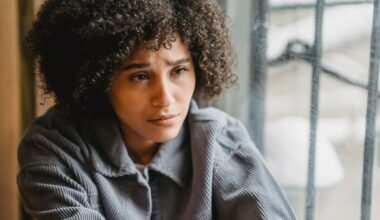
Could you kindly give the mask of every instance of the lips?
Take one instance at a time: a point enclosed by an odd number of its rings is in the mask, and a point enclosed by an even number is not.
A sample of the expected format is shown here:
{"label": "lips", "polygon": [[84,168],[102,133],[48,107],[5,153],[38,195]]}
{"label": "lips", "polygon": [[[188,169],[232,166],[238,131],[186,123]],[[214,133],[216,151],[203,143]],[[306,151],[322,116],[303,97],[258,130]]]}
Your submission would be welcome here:
{"label": "lips", "polygon": [[155,118],[149,120],[149,121],[153,121],[164,120],[170,119],[175,117],[179,115],[177,114],[169,114],[167,115],[161,115]]}
{"label": "lips", "polygon": [[180,115],[178,114],[168,114],[166,115],[160,115],[156,117],[152,118],[154,119],[149,119],[148,121],[156,125],[163,126],[171,126],[175,124],[176,120],[176,118]]}

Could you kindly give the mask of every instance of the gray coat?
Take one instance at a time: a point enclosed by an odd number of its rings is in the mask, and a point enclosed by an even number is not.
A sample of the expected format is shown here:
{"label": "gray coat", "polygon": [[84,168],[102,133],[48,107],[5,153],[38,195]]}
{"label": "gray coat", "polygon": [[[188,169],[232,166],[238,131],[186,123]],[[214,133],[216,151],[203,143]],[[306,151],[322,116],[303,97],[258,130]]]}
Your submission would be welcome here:
{"label": "gray coat", "polygon": [[19,157],[20,171],[18,177],[18,183],[24,208],[30,214],[40,219],[114,220],[125,219],[141,220],[146,219],[186,219],[190,220],[197,219],[266,219],[270,220],[285,219],[296,219],[294,214],[283,192],[269,172],[262,157],[250,139],[243,125],[237,120],[214,108],[199,109],[193,100],[187,120],[176,138],[161,145],[150,165],[140,172],[136,167],[128,154],[115,116],[94,120],[74,120],[66,116],[55,108],[50,109],[45,115],[35,120],[26,132],[19,148]]}

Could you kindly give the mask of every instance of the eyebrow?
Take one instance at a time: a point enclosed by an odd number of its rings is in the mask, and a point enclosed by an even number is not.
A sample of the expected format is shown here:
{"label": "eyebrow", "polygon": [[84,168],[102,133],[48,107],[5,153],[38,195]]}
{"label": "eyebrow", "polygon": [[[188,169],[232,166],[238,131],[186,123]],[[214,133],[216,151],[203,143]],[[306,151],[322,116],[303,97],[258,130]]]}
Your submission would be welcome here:
{"label": "eyebrow", "polygon": [[189,62],[191,61],[191,58],[183,58],[176,61],[172,62],[168,62],[166,63],[172,66],[174,66]]}
{"label": "eyebrow", "polygon": [[[122,70],[126,71],[127,70],[136,69],[140,69],[148,67],[152,64],[149,63],[132,63],[127,65],[123,67],[122,66]],[[191,61],[191,58],[183,58],[178,60],[177,60],[173,62],[167,62],[168,65],[174,66],[189,62]]]}
{"label": "eyebrow", "polygon": [[133,63],[128,65],[127,65],[123,67],[122,66],[122,70],[125,70],[123,71],[127,70],[136,69],[140,69],[145,68],[150,66],[150,63]]}

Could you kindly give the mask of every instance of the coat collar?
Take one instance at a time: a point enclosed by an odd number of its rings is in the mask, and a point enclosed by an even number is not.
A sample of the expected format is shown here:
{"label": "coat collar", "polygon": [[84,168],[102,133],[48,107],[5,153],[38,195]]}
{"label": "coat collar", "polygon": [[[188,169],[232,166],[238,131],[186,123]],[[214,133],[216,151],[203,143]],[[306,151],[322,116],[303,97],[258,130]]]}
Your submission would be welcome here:
{"label": "coat collar", "polygon": [[[105,176],[112,177],[118,177],[128,175],[136,175],[138,171],[129,155],[123,139],[118,120],[115,113],[106,117],[81,121],[80,131],[89,146],[90,157],[90,161],[95,171]],[[191,175],[191,153],[188,126],[187,120],[186,120],[176,138],[161,144],[158,151],[152,161],[147,167],[169,178],[180,186],[184,186]]]}
{"label": "coat collar", "polygon": [[184,187],[191,175],[192,168],[191,155],[191,148],[188,129],[188,124],[186,120],[185,122],[176,138],[164,143],[162,143],[158,151],[153,159],[151,163],[148,167],[166,176],[178,184],[179,186]]}

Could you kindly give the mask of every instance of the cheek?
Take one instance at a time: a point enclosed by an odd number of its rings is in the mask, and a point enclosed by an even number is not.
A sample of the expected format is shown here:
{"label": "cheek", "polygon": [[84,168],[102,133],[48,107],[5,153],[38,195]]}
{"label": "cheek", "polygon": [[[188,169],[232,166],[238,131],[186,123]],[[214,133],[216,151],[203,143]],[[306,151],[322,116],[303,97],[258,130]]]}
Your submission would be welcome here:
{"label": "cheek", "polygon": [[116,114],[123,124],[135,124],[136,120],[138,120],[142,115],[142,109],[140,104],[139,106],[139,102],[131,102],[131,100],[124,96],[118,96],[113,104],[113,108]]}
{"label": "cheek", "polygon": [[109,98],[113,108],[118,114],[124,111],[129,110],[125,108],[129,105],[128,102],[129,99],[127,94],[124,90],[119,87],[115,86],[116,87],[111,88],[109,96]]}
{"label": "cheek", "polygon": [[124,93],[120,93],[115,97],[115,104],[114,108],[121,112],[130,112],[139,111],[142,103],[141,101],[142,100],[137,97],[136,96]]}
{"label": "cheek", "polygon": [[190,98],[193,94],[196,86],[196,80],[195,73],[191,74],[189,74],[185,77],[182,80],[180,87],[181,92],[180,93],[181,96],[190,96]]}
{"label": "cheek", "polygon": [[190,96],[192,96],[195,90],[196,86],[196,83],[195,72],[190,78],[188,82],[186,90],[187,90],[186,93]]}

